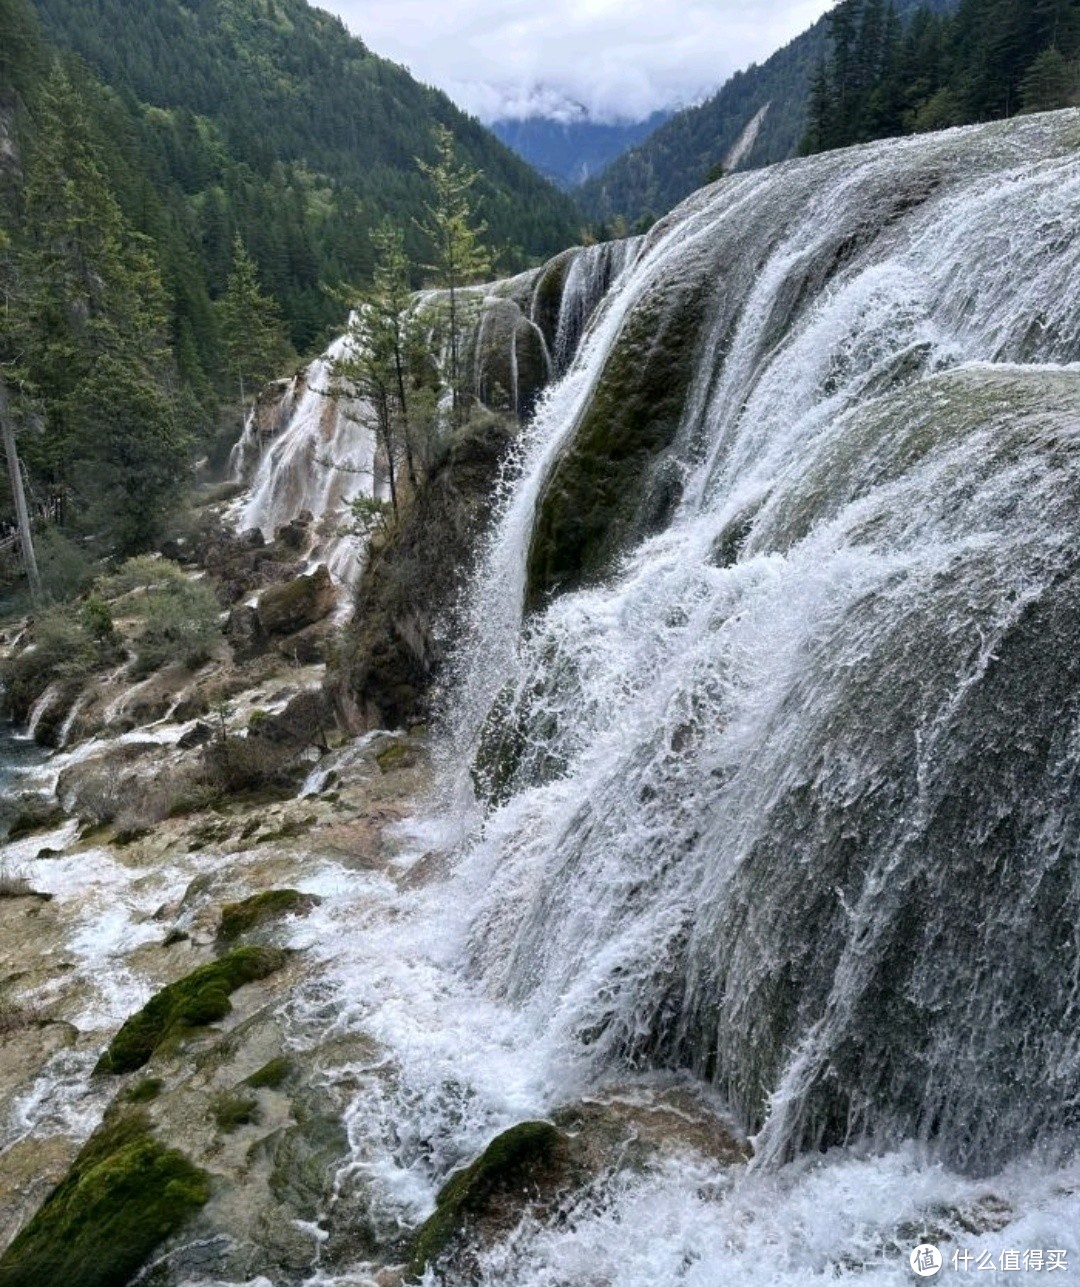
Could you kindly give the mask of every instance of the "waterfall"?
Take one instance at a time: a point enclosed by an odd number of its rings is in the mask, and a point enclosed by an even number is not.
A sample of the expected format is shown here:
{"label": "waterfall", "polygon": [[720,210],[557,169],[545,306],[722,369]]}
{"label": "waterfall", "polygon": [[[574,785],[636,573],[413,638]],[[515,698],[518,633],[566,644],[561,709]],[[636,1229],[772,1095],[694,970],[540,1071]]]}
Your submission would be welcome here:
{"label": "waterfall", "polygon": [[[860,148],[733,177],[698,194],[654,229],[591,323],[581,350],[536,413],[473,592],[470,636],[461,649],[448,761],[468,763],[489,794],[488,813],[461,858],[457,879],[471,896],[468,968],[480,985],[596,1068],[685,1068],[714,1085],[755,1140],[759,1167],[834,1144],[917,1141],[960,1170],[985,1175],[1037,1144],[1063,1148],[1080,1124],[1080,640],[1080,112],[1066,112]],[[634,445],[620,414],[637,396],[632,344],[669,331],[680,343],[656,362],[685,382],[668,435],[639,449],[639,475],[667,479],[663,509],[619,497],[602,568],[535,587],[538,542],[561,540],[559,499],[584,476],[598,480]],[[610,269],[581,256],[569,270],[558,329],[569,336],[589,282]],[[604,456],[594,422],[598,404],[615,420]],[[681,326],[688,298],[702,311]]]}
{"label": "waterfall", "polygon": [[344,334],[306,371],[299,388],[288,393],[276,417],[283,427],[263,448],[255,412],[233,457],[234,471],[240,471],[254,458],[258,459],[249,491],[235,518],[239,530],[258,528],[270,539],[277,528],[306,512],[320,521],[320,535],[325,543],[320,556],[337,579],[349,584],[357,574],[360,555],[355,539],[341,534],[350,502],[361,496],[384,496],[385,486],[377,460],[376,434],[366,404],[331,395],[333,364],[347,352],[349,340]]}
{"label": "waterfall", "polygon": [[642,239],[634,237],[601,243],[574,251],[563,284],[558,315],[553,355],[556,373],[564,374],[577,349],[589,320],[610,288],[637,253]]}

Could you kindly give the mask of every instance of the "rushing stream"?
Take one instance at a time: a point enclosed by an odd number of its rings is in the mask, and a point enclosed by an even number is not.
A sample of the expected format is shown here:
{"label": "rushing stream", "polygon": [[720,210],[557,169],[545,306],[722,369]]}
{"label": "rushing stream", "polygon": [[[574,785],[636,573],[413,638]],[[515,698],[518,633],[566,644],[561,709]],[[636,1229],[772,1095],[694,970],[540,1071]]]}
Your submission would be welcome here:
{"label": "rushing stream", "polygon": [[[694,196],[638,243],[574,258],[547,352],[553,374],[500,491],[491,536],[475,573],[441,730],[434,800],[399,830],[393,869],[349,867],[313,852],[298,887],[324,901],[281,932],[312,966],[282,1011],[292,1046],[356,1052],[320,1073],[347,1097],[348,1150],[328,1210],[306,1228],[318,1249],[343,1212],[361,1212],[376,1247],[419,1225],[448,1175],[508,1126],[604,1094],[644,1107],[677,1090],[753,1144],[750,1165],[728,1165],[689,1146],[646,1167],[601,1174],[549,1218],[533,1215],[478,1255],[483,1287],[793,1287],[820,1282],[911,1283],[908,1254],[920,1236],[933,1236],[954,1279],[992,1266],[1066,1263],[1060,1282],[1080,1275],[1080,111],[863,147],[729,178]],[[319,455],[340,445],[374,472],[371,438],[298,387],[291,420],[268,452],[251,430],[247,522],[270,528],[328,490]],[[154,906],[224,859],[193,849],[180,870],[137,881],[104,859],[51,865],[48,891],[78,898],[68,950],[105,974],[109,943],[145,932]],[[143,979],[117,975],[117,997],[95,982],[75,1023],[103,1032],[149,990]],[[372,1287],[380,1265],[338,1263],[305,1279],[313,1287]],[[35,1130],[46,1091],[78,1107],[59,1070],[9,1130]],[[537,277],[519,304],[534,334],[543,290]],[[429,1270],[425,1287],[465,1287]]]}
{"label": "rushing stream", "polygon": [[[391,1106],[393,1142],[356,1130],[357,1152],[399,1196],[417,1176],[440,1175],[513,1117],[539,1113],[610,1077],[688,1076],[711,1086],[755,1142],[755,1164],[737,1180],[685,1167],[618,1182],[556,1228],[529,1228],[491,1257],[488,1282],[522,1284],[804,1282],[855,1267],[882,1281],[909,1281],[896,1250],[927,1211],[997,1201],[1005,1213],[989,1234],[969,1220],[973,1248],[1056,1247],[1080,1257],[1075,1149],[1080,1118],[1080,664],[1076,635],[1080,594],[1080,114],[1062,114],[855,150],[730,179],[692,199],[654,231],[592,325],[576,363],[537,412],[474,591],[472,636],[462,649],[447,763],[465,823],[455,876],[403,913],[386,987],[352,974],[353,997],[403,1061]],[[680,422],[663,453],[680,486],[664,520],[626,528],[605,574],[532,593],[540,520],[566,471],[588,466],[582,429],[641,313],[654,318],[702,275],[712,284],[702,327],[669,361],[693,364]],[[475,758],[498,760],[496,803],[481,819],[455,766]]]}

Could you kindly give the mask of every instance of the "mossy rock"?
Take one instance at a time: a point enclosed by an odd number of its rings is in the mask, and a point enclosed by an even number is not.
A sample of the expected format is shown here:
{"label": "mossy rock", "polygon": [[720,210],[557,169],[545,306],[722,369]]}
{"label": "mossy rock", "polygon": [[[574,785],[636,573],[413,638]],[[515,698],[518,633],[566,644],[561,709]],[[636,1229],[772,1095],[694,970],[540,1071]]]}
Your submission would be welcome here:
{"label": "mossy rock", "polygon": [[375,760],[383,774],[415,766],[416,758],[414,751],[407,743],[399,741],[392,744],[377,754]]}
{"label": "mossy rock", "polygon": [[69,1173],[0,1258],[0,1287],[116,1287],[128,1283],[162,1242],[175,1233],[210,1199],[209,1177],[178,1151],[167,1148],[153,1138],[145,1115],[130,1113],[106,1123],[83,1147]]}
{"label": "mossy rock", "polygon": [[288,635],[318,622],[330,614],[336,602],[337,593],[327,566],[321,564],[314,572],[268,588],[259,598],[257,608],[259,625],[266,635]]}
{"label": "mossy rock", "polygon": [[11,841],[33,834],[54,829],[62,825],[68,817],[58,802],[49,800],[45,796],[34,793],[24,793],[14,801],[8,822],[7,839]]}
{"label": "mossy rock", "polygon": [[130,1104],[143,1104],[151,1102],[157,1099],[163,1091],[165,1083],[161,1078],[144,1078],[128,1088],[123,1097],[124,1101]]}
{"label": "mossy rock", "polygon": [[293,1071],[293,1066],[291,1060],[285,1056],[279,1056],[272,1059],[245,1080],[244,1085],[254,1089],[278,1090],[291,1075]]}
{"label": "mossy rock", "polygon": [[554,1188],[564,1188],[569,1180],[570,1164],[568,1138],[549,1122],[533,1121],[518,1124],[496,1137],[476,1160],[452,1176],[437,1196],[436,1209],[416,1234],[408,1271],[413,1278],[421,1278],[427,1265],[435,1263],[478,1222],[517,1223],[525,1197],[538,1197]]}
{"label": "mossy rock", "polygon": [[300,1220],[317,1219],[333,1189],[335,1173],[348,1153],[348,1135],[340,1119],[333,1112],[301,1102],[292,1104],[297,1123],[267,1143],[271,1153],[270,1189],[275,1198]]}
{"label": "mossy rock", "polygon": [[535,611],[555,590],[568,590],[597,580],[607,573],[631,541],[663,526],[679,496],[678,471],[657,470],[661,456],[674,444],[695,368],[695,354],[712,291],[711,278],[654,290],[641,300],[627,319],[566,451],[555,466],[540,498],[529,557],[526,608]]}
{"label": "mossy rock", "polygon": [[258,1100],[253,1094],[241,1092],[224,1092],[214,1097],[210,1107],[210,1111],[217,1127],[224,1134],[233,1133],[241,1127],[255,1123],[259,1120]]}
{"label": "mossy rock", "polygon": [[245,947],[230,952],[227,956],[203,966],[157,993],[143,1008],[126,1021],[98,1062],[94,1073],[126,1073],[144,1066],[163,1042],[181,1038],[191,1030],[221,1020],[231,1011],[230,995],[243,985],[266,978],[284,966],[290,954],[283,950],[259,947]]}
{"label": "mossy rock", "polygon": [[320,901],[316,896],[302,893],[293,889],[279,889],[262,892],[237,903],[226,904],[222,909],[218,938],[227,941],[231,941],[269,922],[291,914],[306,914]]}

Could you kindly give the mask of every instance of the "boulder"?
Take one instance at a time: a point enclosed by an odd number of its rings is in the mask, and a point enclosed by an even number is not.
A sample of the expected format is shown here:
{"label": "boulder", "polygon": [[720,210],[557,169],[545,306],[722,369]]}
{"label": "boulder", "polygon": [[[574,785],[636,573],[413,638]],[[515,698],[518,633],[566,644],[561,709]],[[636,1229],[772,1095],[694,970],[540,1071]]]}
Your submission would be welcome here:
{"label": "boulder", "polygon": [[299,576],[290,581],[269,587],[258,599],[257,613],[258,623],[263,633],[272,636],[291,635],[326,618],[334,608],[337,598],[337,593],[326,564],[321,564],[312,574]]}

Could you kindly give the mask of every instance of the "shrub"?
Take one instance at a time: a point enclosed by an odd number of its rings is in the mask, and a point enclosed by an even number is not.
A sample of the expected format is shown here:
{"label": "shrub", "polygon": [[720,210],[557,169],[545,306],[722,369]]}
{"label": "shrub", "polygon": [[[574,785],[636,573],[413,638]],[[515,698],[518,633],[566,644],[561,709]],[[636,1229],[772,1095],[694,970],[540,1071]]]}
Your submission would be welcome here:
{"label": "shrub", "polygon": [[146,676],[168,664],[179,662],[192,670],[206,662],[221,638],[220,607],[213,589],[205,582],[183,578],[147,593],[141,607],[145,623],[134,642],[136,676]]}
{"label": "shrub", "polygon": [[92,582],[96,567],[94,560],[82,547],[68,538],[57,527],[46,527],[34,535],[34,548],[43,590],[48,599],[60,603],[74,599],[86,590]]}
{"label": "shrub", "polygon": [[34,622],[32,644],[0,665],[0,681],[7,710],[15,719],[25,719],[35,700],[54,682],[61,681],[75,686],[82,683],[100,662],[100,655],[94,640],[77,617],[69,610],[57,608],[41,614]]}
{"label": "shrub", "polygon": [[[114,600],[138,590],[147,592],[167,590],[186,580],[185,574],[178,564],[154,555],[140,555],[127,560],[114,572],[98,580],[97,587],[99,594],[105,599]],[[133,604],[133,610],[137,610],[137,605]]]}

